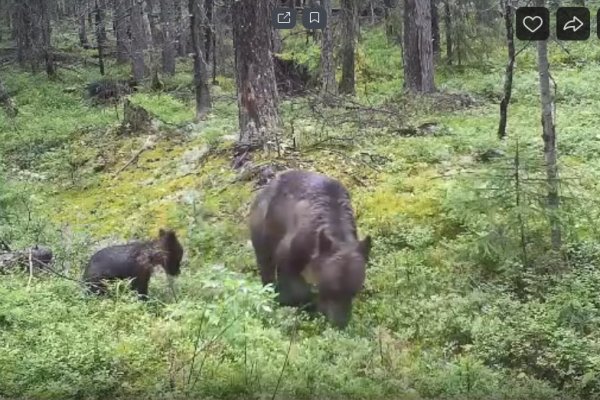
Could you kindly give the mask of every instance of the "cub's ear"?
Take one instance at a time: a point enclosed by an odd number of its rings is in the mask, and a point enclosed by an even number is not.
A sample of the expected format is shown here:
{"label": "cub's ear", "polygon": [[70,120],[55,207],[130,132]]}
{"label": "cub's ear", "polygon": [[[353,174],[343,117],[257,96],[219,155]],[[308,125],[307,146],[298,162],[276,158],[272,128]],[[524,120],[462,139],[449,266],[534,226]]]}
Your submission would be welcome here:
{"label": "cub's ear", "polygon": [[359,242],[358,247],[359,252],[362,254],[365,259],[366,260],[370,259],[369,258],[370,253],[372,244],[372,240],[370,234],[363,239],[363,240]]}
{"label": "cub's ear", "polygon": [[327,233],[326,234],[325,229],[321,229],[318,234],[317,243],[318,253],[321,254],[325,254],[331,251],[332,247],[333,247],[333,243],[331,239]]}

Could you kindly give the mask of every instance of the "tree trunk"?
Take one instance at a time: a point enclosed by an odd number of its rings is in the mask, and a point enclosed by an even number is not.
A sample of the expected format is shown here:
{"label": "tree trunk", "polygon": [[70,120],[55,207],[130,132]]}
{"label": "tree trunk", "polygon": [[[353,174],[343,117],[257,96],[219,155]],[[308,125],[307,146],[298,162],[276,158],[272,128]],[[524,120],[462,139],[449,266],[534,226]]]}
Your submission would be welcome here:
{"label": "tree trunk", "polygon": [[144,0],[133,0],[131,11],[131,49],[132,71],[133,79],[137,84],[141,84],[145,77],[145,71],[146,69],[144,57],[145,42],[144,35]]}
{"label": "tree trunk", "polygon": [[217,35],[218,30],[217,30],[215,25],[213,24],[212,47],[212,69],[211,67],[212,75],[212,83],[213,85],[217,85]]}
{"label": "tree trunk", "polygon": [[28,64],[35,73],[38,69],[38,66],[45,64],[47,74],[52,77],[55,73],[55,69],[53,57],[51,49],[51,29],[48,5],[45,0],[21,0],[13,4],[15,8],[13,16],[15,27],[15,34],[17,49],[17,60],[22,67]]}
{"label": "tree trunk", "polygon": [[272,52],[276,54],[280,53],[283,49],[283,41],[281,37],[280,33],[278,29],[273,28],[271,29],[272,39]]}
{"label": "tree trunk", "polygon": [[96,0],[94,12],[95,16],[95,29],[97,46],[98,52],[99,66],[101,75],[105,75],[104,60],[104,49],[106,38],[106,34],[104,22],[104,13],[100,6],[99,2],[100,1]]}
{"label": "tree trunk", "polygon": [[208,74],[207,61],[203,51],[203,46],[207,30],[206,25],[206,18],[203,0],[189,0],[188,5],[190,16],[190,29],[194,55],[194,81],[196,100],[196,120],[200,120],[206,116],[211,108],[211,101],[210,88],[208,84]]}
{"label": "tree trunk", "polygon": [[444,0],[444,14],[445,26],[446,48],[447,64],[452,66],[453,60],[453,49],[452,26],[452,18],[450,5],[449,0]]}
{"label": "tree trunk", "polygon": [[41,35],[42,54],[46,68],[46,72],[49,77],[53,77],[55,75],[56,71],[51,45],[51,33],[50,14],[47,0],[36,0],[38,11],[39,9],[39,22],[41,26]]}
{"label": "tree trunk", "polygon": [[146,48],[149,54],[149,58],[151,77],[151,87],[155,90],[162,90],[162,83],[159,77],[159,72],[161,69],[161,62],[162,34],[162,27],[160,23],[158,8],[158,0],[145,0],[146,5],[144,17],[145,25],[145,30],[147,35]]}
{"label": "tree trunk", "polygon": [[[4,18],[9,12],[8,5],[6,4],[1,0],[0,1],[0,26],[1,26],[6,23],[5,22]],[[4,38],[2,29],[0,29],[0,42],[2,42]]]}
{"label": "tree trunk", "polygon": [[500,104],[500,118],[498,134],[500,139],[504,139],[507,135],[506,129],[507,127],[508,109],[512,95],[513,73],[514,73],[515,53],[513,20],[513,0],[500,0],[504,10],[504,16],[508,54],[508,60],[505,73],[504,88],[504,94]]}
{"label": "tree trunk", "polygon": [[434,56],[436,60],[439,59],[440,51],[440,45],[441,41],[439,25],[438,4],[438,0],[430,0],[431,13],[432,37],[432,43]]}
{"label": "tree trunk", "polygon": [[404,31],[405,53],[404,74],[404,84],[406,89],[414,93],[431,93],[435,91],[434,76],[433,50],[431,40],[431,23],[430,6],[429,2],[420,0],[405,0]]}
{"label": "tree trunk", "polygon": [[177,50],[180,57],[187,57],[188,53],[188,47],[187,49],[188,39],[188,33],[190,25],[187,5],[182,7],[182,2],[187,0],[175,0],[175,18],[177,26],[176,43],[177,41]]}
{"label": "tree trunk", "polygon": [[131,0],[114,0],[114,22],[116,41],[117,51],[116,58],[118,63],[124,64],[130,61],[130,39],[129,35],[130,25],[130,17],[132,2]]}
{"label": "tree trunk", "polygon": [[30,30],[31,32],[31,16],[27,2],[19,2],[14,3],[13,20],[13,30],[16,43],[17,56],[17,60],[20,66],[24,68],[31,58],[32,48]]}
{"label": "tree trunk", "polygon": [[87,37],[86,22],[86,16],[87,12],[86,7],[86,2],[79,1],[80,6],[78,19],[79,21],[79,30],[78,28],[79,41],[82,48],[87,49],[90,47],[89,42]]}
{"label": "tree trunk", "polygon": [[342,75],[339,89],[340,93],[355,95],[355,43],[358,29],[357,14],[358,5],[356,0],[341,0],[341,5],[344,31],[342,37]]}
{"label": "tree trunk", "polygon": [[93,19],[94,21],[93,14],[94,4],[94,0],[83,0],[86,1],[86,11],[88,22],[88,26],[92,27],[94,24]]}
{"label": "tree trunk", "polygon": [[[560,222],[558,216],[559,205],[560,201],[559,196],[559,186],[556,143],[556,134],[554,122],[553,108],[554,104],[550,84],[550,77],[547,45],[547,41],[537,41],[538,65],[542,117],[544,152],[548,188],[547,203],[551,228],[551,243],[554,251],[559,251],[562,244]],[[537,0],[537,7],[545,7],[545,0]]]}
{"label": "tree trunk", "polygon": [[204,36],[204,48],[204,56],[207,66],[210,60],[213,56],[214,58],[213,40],[215,30],[214,27],[214,0],[204,0],[204,11],[206,20],[206,24]]}
{"label": "tree trunk", "polygon": [[322,0],[321,3],[327,15],[327,20],[328,22],[322,33],[321,54],[320,62],[322,86],[322,94],[337,94],[337,89],[335,73],[336,72],[334,56],[334,43],[333,32],[331,24],[332,18],[331,19],[332,13],[331,0]]}
{"label": "tree trunk", "polygon": [[146,48],[151,47],[153,43],[157,43],[157,37],[155,20],[153,12],[153,4],[154,0],[144,0],[143,26],[146,42]]}
{"label": "tree trunk", "polygon": [[176,67],[176,53],[175,40],[174,27],[175,7],[174,0],[161,0],[161,14],[162,36],[162,64],[164,73],[170,75],[174,75]]}
{"label": "tree trunk", "polygon": [[238,101],[240,133],[239,144],[250,148],[264,147],[271,141],[277,138],[280,122],[278,110],[278,96],[274,68],[273,58],[271,52],[272,42],[270,19],[265,17],[270,14],[272,4],[271,0],[256,0],[252,2],[244,1],[237,1],[233,3],[232,10]]}

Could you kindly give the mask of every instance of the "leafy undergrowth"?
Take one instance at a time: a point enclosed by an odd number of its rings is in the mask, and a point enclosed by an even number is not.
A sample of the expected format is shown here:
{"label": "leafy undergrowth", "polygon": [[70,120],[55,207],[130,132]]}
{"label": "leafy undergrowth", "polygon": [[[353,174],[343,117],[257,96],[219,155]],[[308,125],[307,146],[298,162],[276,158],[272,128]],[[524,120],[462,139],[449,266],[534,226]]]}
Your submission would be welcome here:
{"label": "leafy undergrowth", "polygon": [[[0,115],[0,149],[8,182],[0,181],[0,205],[10,218],[0,218],[1,233],[17,248],[39,240],[55,249],[58,269],[70,277],[78,278],[82,265],[97,247],[118,241],[155,236],[159,226],[175,228],[187,249],[175,298],[161,273],[151,283],[152,300],[141,304],[119,286],[106,300],[85,296],[76,283],[46,274],[30,281],[26,275],[6,275],[0,282],[0,396],[11,398],[271,398],[275,392],[281,398],[523,399],[600,398],[600,284],[598,236],[593,225],[600,211],[595,204],[598,138],[592,126],[600,111],[600,97],[588,85],[600,72],[596,64],[573,67],[575,61],[553,48],[554,77],[560,84],[557,114],[565,195],[564,203],[565,239],[571,265],[567,272],[555,274],[556,262],[548,255],[547,219],[539,204],[543,189],[536,75],[532,68],[533,51],[524,51],[515,82],[515,101],[511,108],[509,141],[497,143],[497,101],[503,70],[440,69],[437,85],[447,94],[466,92],[478,99],[474,107],[461,108],[423,99],[408,99],[400,93],[402,78],[397,49],[377,30],[366,33],[359,51],[359,100],[371,108],[360,121],[350,120],[340,107],[311,112],[310,99],[286,100],[282,107],[287,134],[293,131],[299,151],[287,146],[281,156],[255,155],[255,164],[272,161],[323,172],[341,180],[352,194],[361,235],[371,234],[375,241],[365,289],[357,300],[349,329],[335,332],[322,320],[274,304],[272,291],[260,286],[245,223],[255,184],[237,180],[228,145],[235,139],[237,114],[229,80],[221,77],[215,109],[206,121],[193,125],[188,66],[166,83],[166,93],[143,91],[130,96],[164,123],[151,148],[127,165],[149,135],[123,137],[116,134],[122,109],[94,106],[82,98],[84,83],[97,77],[93,70],[61,71],[61,81],[49,82],[25,73],[8,70],[6,79],[22,112],[14,121]],[[415,127],[433,123],[435,134],[407,137],[379,122],[376,109],[392,104],[403,125]],[[515,205],[515,156],[518,148],[523,191]],[[303,56],[311,67],[317,54],[311,50]],[[497,159],[484,158],[493,149]]]}

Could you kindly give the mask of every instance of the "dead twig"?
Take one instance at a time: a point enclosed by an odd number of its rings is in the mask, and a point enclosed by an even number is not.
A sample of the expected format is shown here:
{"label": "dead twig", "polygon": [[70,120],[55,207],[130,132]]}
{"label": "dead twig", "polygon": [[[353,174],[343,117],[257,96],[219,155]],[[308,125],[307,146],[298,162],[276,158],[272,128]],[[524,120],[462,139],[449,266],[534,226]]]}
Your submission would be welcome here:
{"label": "dead twig", "polygon": [[127,163],[123,166],[114,174],[113,179],[116,179],[121,172],[122,172],[128,167],[136,161],[143,152],[150,149],[154,147],[155,143],[153,138],[151,136],[146,139],[146,141],[142,147],[131,157]]}
{"label": "dead twig", "polygon": [[32,251],[33,250],[29,249],[29,277],[27,287],[28,288],[30,287],[32,279],[33,279],[33,262]]}

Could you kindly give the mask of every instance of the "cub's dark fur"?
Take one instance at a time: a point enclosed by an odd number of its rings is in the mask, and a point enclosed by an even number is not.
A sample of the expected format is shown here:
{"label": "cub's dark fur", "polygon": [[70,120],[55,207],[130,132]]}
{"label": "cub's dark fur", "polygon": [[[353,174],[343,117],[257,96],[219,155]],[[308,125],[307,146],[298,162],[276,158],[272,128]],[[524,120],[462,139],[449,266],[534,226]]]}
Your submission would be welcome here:
{"label": "cub's dark fur", "polygon": [[83,274],[83,279],[89,284],[90,290],[96,293],[103,293],[106,287],[102,284],[102,280],[127,279],[132,279],[132,288],[145,297],[148,293],[148,285],[154,266],[160,265],[169,276],[177,276],[180,272],[180,266],[183,255],[183,249],[174,231],[160,229],[158,239],[145,242],[134,242],[122,245],[111,246],[98,251],[91,258]]}

